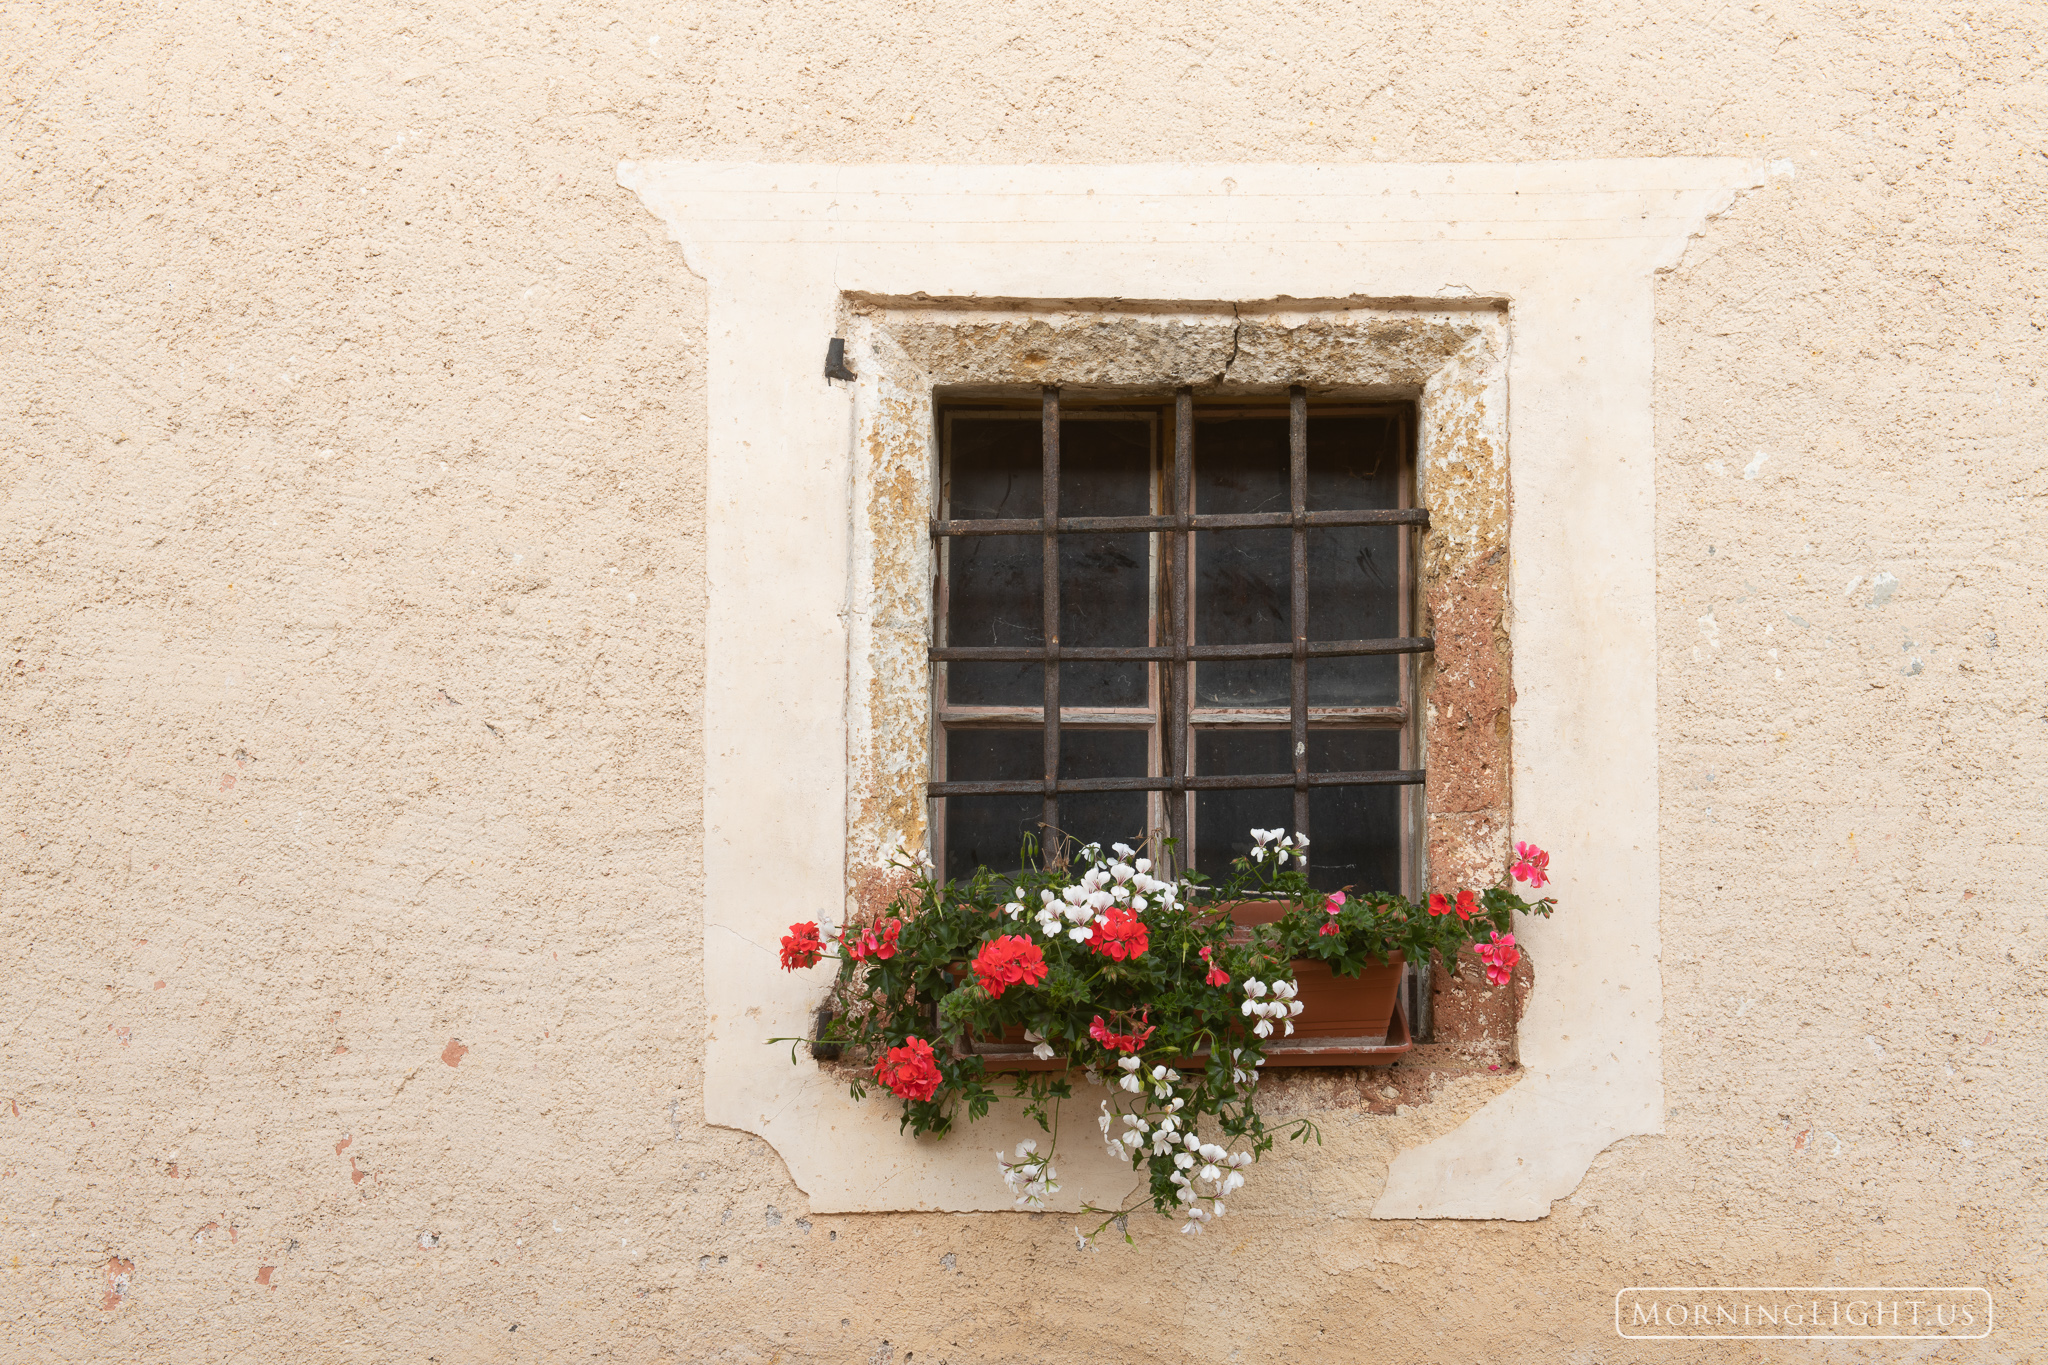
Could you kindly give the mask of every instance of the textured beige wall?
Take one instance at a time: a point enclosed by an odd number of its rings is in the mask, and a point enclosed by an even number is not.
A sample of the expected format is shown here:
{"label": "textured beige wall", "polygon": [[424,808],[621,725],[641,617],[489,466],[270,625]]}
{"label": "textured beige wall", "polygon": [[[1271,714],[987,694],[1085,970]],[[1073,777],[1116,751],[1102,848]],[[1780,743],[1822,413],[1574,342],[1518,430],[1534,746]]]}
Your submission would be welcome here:
{"label": "textured beige wall", "polygon": [[[2039,7],[1561,4],[1378,7],[925,4],[466,8],[13,3],[6,6],[0,337],[0,561],[5,563],[5,881],[0,883],[0,1359],[404,1360],[1756,1360],[1780,1348],[1615,1344],[1610,1296],[1625,1283],[1986,1283],[2000,1304],[2000,1334],[1942,1359],[2026,1359],[2043,1341],[2042,979],[2048,927],[2030,887],[2044,841],[2042,457],[2043,116]],[[1659,293],[1658,391],[1667,1133],[1613,1148],[1544,1222],[1379,1225],[1300,1203],[1302,1161],[1278,1167],[1219,1239],[1147,1235],[1085,1255],[1053,1218],[878,1215],[815,1218],[762,1143],[699,1123],[697,936],[701,291],[613,169],[623,156],[930,161],[1486,160],[1683,153],[1789,157],[1797,168],[1714,224]],[[1371,1095],[1339,1085],[1341,1151],[1374,1150]]]}

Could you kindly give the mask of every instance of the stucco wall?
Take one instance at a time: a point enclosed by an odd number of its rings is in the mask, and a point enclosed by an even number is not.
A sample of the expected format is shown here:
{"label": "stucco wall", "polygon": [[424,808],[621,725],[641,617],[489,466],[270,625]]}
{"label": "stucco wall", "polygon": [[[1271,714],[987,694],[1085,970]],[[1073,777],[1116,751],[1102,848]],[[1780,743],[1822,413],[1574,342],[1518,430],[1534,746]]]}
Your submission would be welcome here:
{"label": "stucco wall", "polygon": [[[1515,7],[812,5],[515,9],[17,3],[10,4],[0,299],[0,562],[5,564],[5,873],[0,902],[0,1359],[462,1360],[1753,1359],[1779,1348],[1614,1343],[1611,1298],[1623,1284],[1987,1284],[2000,1332],[1945,1359],[2023,1359],[2043,1340],[2042,912],[2031,890],[2044,806],[2041,392],[2043,137],[2039,10],[1533,3]],[[1712,225],[1658,292],[1657,415],[1665,1134],[1618,1143],[1542,1222],[1367,1222],[1385,1160],[1371,1091],[1341,1084],[1333,1147],[1281,1161],[1221,1235],[1079,1251],[1060,1221],[1008,1215],[809,1215],[780,1163],[759,1140],[701,1124],[699,932],[703,293],[658,224],[614,179],[622,157],[931,162],[1493,160],[1674,154],[1764,156],[1794,165]]]}

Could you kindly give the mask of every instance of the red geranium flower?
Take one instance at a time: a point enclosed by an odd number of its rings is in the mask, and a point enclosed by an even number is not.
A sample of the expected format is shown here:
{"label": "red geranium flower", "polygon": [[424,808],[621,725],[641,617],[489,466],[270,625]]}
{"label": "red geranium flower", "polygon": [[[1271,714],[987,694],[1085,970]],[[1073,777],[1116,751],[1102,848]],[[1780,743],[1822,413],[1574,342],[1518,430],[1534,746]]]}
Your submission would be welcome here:
{"label": "red geranium flower", "polygon": [[864,961],[871,955],[886,961],[895,955],[903,921],[891,918],[885,925],[879,938],[873,925],[864,932],[859,940],[847,948],[848,954],[857,961]]}
{"label": "red geranium flower", "polygon": [[1478,912],[1479,908],[1475,893],[1468,889],[1458,891],[1455,906],[1456,912],[1462,921],[1468,921]]}
{"label": "red geranium flower", "polygon": [[781,938],[781,966],[787,972],[816,965],[822,954],[824,948],[816,922],[802,922],[791,925],[790,932]]}
{"label": "red geranium flower", "polygon": [[[1095,1015],[1091,1023],[1090,1036],[1107,1049],[1132,1054],[1138,1053],[1155,1030],[1156,1026],[1145,1027],[1142,1032],[1123,1034],[1112,1031],[1100,1015]],[[1149,1010],[1140,1013],[1138,1023],[1147,1023],[1149,1019]]]}
{"label": "red geranium flower", "polygon": [[1486,974],[1489,982],[1496,985],[1505,984],[1511,979],[1512,970],[1519,960],[1520,954],[1512,933],[1504,935],[1494,930],[1489,943],[1476,945],[1475,950],[1477,954],[1486,965]]}
{"label": "red geranium flower", "polygon": [[1452,908],[1451,901],[1446,896],[1436,893],[1431,893],[1428,898],[1428,911],[1433,916],[1439,916],[1449,912]]}
{"label": "red geranium flower", "polygon": [[1210,986],[1215,987],[1229,985],[1231,977],[1212,961],[1212,948],[1206,945],[1198,952],[1202,959],[1211,965],[1204,981]]}
{"label": "red geranium flower", "polygon": [[1516,846],[1516,860],[1511,869],[1514,879],[1528,882],[1533,890],[1542,888],[1549,880],[1547,872],[1549,854],[1532,843],[1518,842]]}
{"label": "red geranium flower", "polygon": [[906,1039],[905,1046],[891,1048],[875,1068],[876,1077],[883,1086],[901,1098],[918,1101],[929,1101],[943,1080],[932,1047],[927,1041],[914,1036]]}
{"label": "red geranium flower", "polygon": [[1320,936],[1337,936],[1341,931],[1341,927],[1335,919],[1330,919],[1325,921],[1320,930]]}
{"label": "red geranium flower", "polygon": [[1009,985],[1035,986],[1044,980],[1048,970],[1040,948],[1022,935],[1005,935],[983,944],[973,960],[972,966],[979,984],[993,998],[1000,998]]}
{"label": "red geranium flower", "polygon": [[1138,958],[1148,949],[1149,937],[1146,928],[1133,911],[1125,907],[1115,906],[1108,910],[1095,927],[1092,943],[1095,951],[1116,961]]}

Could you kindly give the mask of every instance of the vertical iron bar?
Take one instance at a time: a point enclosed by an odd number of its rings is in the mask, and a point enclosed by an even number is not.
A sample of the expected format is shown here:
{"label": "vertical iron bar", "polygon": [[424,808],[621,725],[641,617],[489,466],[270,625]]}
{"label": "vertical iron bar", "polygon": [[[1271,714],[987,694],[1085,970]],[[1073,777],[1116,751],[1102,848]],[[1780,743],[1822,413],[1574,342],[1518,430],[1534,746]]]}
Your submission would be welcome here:
{"label": "vertical iron bar", "polygon": [[[1168,668],[1171,684],[1165,719],[1169,729],[1168,776],[1180,780],[1189,775],[1189,720],[1192,702],[1192,668],[1186,655],[1190,634],[1190,595],[1192,532],[1188,529],[1193,511],[1192,474],[1194,419],[1191,387],[1182,387],[1176,391],[1173,511],[1177,524],[1171,538],[1170,635],[1173,653]],[[1177,784],[1167,791],[1169,832],[1176,841],[1174,864],[1176,871],[1193,870],[1190,794]]]}
{"label": "vertical iron bar", "polygon": [[1059,512],[1060,452],[1060,415],[1059,388],[1049,385],[1042,388],[1041,426],[1042,460],[1042,557],[1044,662],[1043,667],[1043,766],[1044,778],[1042,856],[1051,854],[1050,841],[1058,839],[1059,811],[1057,784],[1060,767],[1060,666],[1057,655],[1060,641],[1060,589],[1057,523]]}
{"label": "vertical iron bar", "polygon": [[1294,782],[1294,831],[1308,832],[1306,630],[1308,622],[1306,532],[1304,517],[1307,499],[1307,409],[1305,388],[1296,384],[1289,390],[1289,469],[1290,505],[1294,520],[1291,535],[1291,623],[1293,642],[1291,669],[1291,730]]}

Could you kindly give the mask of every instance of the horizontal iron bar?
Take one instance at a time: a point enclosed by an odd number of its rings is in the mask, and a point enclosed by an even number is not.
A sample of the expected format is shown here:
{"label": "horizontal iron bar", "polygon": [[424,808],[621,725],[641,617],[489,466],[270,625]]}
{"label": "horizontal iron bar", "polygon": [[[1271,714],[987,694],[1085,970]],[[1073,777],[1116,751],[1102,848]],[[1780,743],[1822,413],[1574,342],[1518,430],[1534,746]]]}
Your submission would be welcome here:
{"label": "horizontal iron bar", "polygon": [[[1164,515],[1056,518],[1056,533],[1164,532],[1293,527],[1296,523],[1293,512],[1227,514],[1198,514],[1188,518]],[[1301,525],[1314,527],[1409,525],[1427,528],[1430,524],[1428,510],[1417,508],[1308,511],[1302,514]],[[930,524],[933,537],[952,537],[1045,534],[1043,519],[994,518],[969,520],[933,520]]]}
{"label": "horizontal iron bar", "polygon": [[[1287,642],[1249,644],[1189,645],[1179,657],[1171,646],[1120,647],[1058,646],[1049,650],[1043,647],[931,647],[928,652],[930,660],[948,662],[1042,662],[1171,660],[1177,657],[1198,660],[1291,659],[1294,646]],[[1435,645],[1431,637],[1309,642],[1305,647],[1306,658],[1392,655],[1431,652]]]}
{"label": "horizontal iron bar", "polygon": [[[1056,783],[1058,793],[1083,792],[1246,790],[1295,787],[1298,779],[1292,773],[1253,775],[1199,775],[1180,778],[1173,777],[1061,779]],[[1419,785],[1426,781],[1422,769],[1317,773],[1306,774],[1307,788],[1366,786]],[[1042,779],[978,782],[928,782],[928,796],[1003,795],[1041,795],[1047,788]]]}

